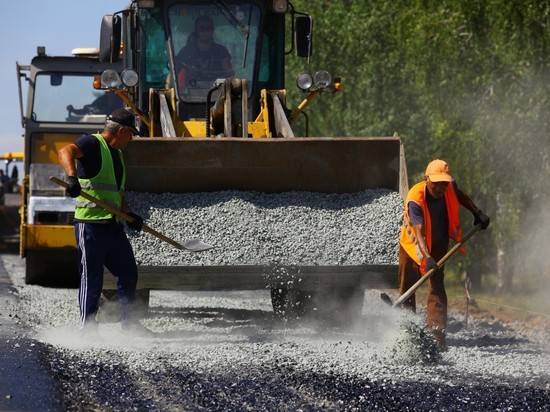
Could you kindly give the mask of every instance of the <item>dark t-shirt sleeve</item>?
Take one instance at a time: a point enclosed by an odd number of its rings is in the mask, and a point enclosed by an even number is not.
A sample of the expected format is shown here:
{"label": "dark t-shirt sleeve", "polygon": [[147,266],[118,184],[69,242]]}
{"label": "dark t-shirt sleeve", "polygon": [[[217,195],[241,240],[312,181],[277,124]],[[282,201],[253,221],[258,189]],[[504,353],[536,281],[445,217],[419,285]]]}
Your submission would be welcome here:
{"label": "dark t-shirt sleeve", "polygon": [[412,225],[419,224],[423,225],[424,223],[424,216],[421,206],[414,202],[409,202],[408,204],[410,220]]}
{"label": "dark t-shirt sleeve", "polygon": [[78,177],[88,179],[94,177],[99,173],[101,166],[101,154],[99,142],[96,137],[89,135],[85,135],[77,139],[75,143],[83,153],[83,157],[77,160],[77,173]]}

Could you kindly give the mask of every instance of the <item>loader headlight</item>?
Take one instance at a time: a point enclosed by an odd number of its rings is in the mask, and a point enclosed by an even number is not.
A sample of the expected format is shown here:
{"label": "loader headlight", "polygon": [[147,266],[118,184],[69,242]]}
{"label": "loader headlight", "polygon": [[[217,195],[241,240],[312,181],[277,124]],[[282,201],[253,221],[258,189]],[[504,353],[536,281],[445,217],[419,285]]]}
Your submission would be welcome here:
{"label": "loader headlight", "polygon": [[273,11],[276,13],[286,13],[286,12],[288,8],[288,0],[273,0]]}
{"label": "loader headlight", "polygon": [[116,88],[120,85],[121,81],[120,82],[120,77],[116,71],[111,69],[107,69],[102,73],[101,78],[102,87],[105,88]]}
{"label": "loader headlight", "polygon": [[132,69],[125,69],[121,74],[121,80],[123,84],[127,87],[133,87],[137,85],[138,81],[138,75],[136,71]]}
{"label": "loader headlight", "polygon": [[326,88],[331,85],[332,80],[331,76],[329,72],[325,70],[320,70],[315,73],[314,78],[314,83],[320,88]]}
{"label": "loader headlight", "polygon": [[313,84],[313,77],[308,73],[301,73],[297,76],[296,81],[296,83],[297,87],[304,91],[310,89]]}

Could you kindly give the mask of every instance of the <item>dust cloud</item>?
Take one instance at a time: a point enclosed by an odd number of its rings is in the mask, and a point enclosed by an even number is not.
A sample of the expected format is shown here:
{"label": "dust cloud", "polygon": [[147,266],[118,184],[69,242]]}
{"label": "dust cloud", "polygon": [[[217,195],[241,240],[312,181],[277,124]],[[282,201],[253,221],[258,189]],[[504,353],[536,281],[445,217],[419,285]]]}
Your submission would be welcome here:
{"label": "dust cloud", "polygon": [[479,168],[484,174],[487,185],[493,193],[496,210],[488,210],[492,215],[491,231],[507,270],[511,268],[513,274],[512,293],[529,293],[531,298],[524,302],[526,307],[535,312],[544,314],[550,319],[550,304],[545,295],[550,286],[550,254],[547,249],[550,242],[550,212],[547,206],[550,201],[550,147],[548,140],[550,136],[550,107],[548,103],[548,72],[537,73],[525,71],[523,76],[514,79],[508,84],[498,84],[490,88],[491,93],[480,102],[470,102],[472,107],[479,107],[474,123],[481,137],[486,143]]}

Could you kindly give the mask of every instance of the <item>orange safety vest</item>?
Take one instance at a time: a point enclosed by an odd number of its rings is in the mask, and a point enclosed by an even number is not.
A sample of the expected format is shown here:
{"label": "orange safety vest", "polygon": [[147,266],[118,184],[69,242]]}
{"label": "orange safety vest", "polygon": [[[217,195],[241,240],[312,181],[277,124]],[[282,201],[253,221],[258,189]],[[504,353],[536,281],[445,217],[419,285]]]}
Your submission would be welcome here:
{"label": "orange safety vest", "polygon": [[[421,266],[422,273],[425,273],[425,260],[421,252],[417,242],[417,237],[411,224],[408,208],[409,202],[416,202],[422,209],[424,217],[424,228],[426,243],[430,252],[432,249],[431,226],[431,219],[426,200],[426,182],[423,181],[414,185],[410,190],[405,201],[405,208],[403,222],[401,229],[400,240],[400,244],[407,253],[415,262]],[[454,187],[453,183],[450,183],[445,193],[445,200],[447,209],[448,221],[448,233],[450,238],[459,243],[463,234],[460,226],[459,213],[460,205]],[[464,249],[460,250],[464,253]]]}

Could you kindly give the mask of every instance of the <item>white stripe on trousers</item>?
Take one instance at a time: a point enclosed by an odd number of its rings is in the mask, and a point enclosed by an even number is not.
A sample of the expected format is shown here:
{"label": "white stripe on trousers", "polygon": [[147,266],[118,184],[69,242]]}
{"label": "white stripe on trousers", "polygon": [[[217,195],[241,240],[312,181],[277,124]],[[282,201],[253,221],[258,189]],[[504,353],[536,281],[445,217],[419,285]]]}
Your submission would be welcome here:
{"label": "white stripe on trousers", "polygon": [[78,228],[78,246],[82,255],[81,260],[81,264],[82,270],[81,274],[79,294],[80,316],[81,323],[80,326],[82,328],[84,327],[86,312],[87,295],[88,287],[88,275],[87,266],[86,245],[84,239],[84,231],[85,224],[83,223],[77,222]]}

